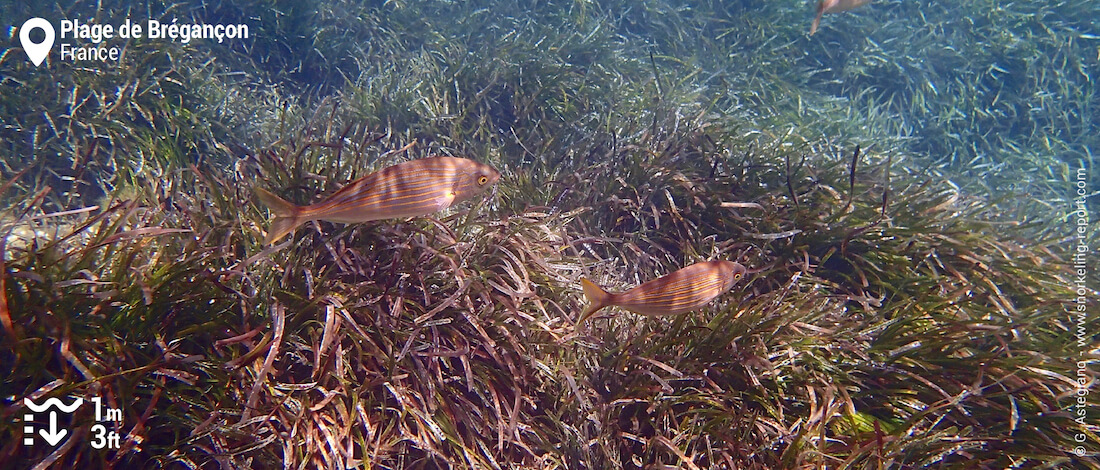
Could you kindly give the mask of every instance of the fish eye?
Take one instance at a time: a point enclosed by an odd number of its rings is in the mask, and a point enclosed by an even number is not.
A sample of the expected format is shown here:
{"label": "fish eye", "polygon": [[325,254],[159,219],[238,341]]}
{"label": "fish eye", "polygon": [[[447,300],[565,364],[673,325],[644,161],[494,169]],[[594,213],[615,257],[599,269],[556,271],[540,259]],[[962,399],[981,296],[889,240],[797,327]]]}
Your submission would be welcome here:
{"label": "fish eye", "polygon": [[735,273],[734,273],[733,277],[735,281],[738,280],[740,280],[743,276],[743,274],[739,272]]}
{"label": "fish eye", "polygon": [[478,179],[478,184],[480,185],[484,185],[488,183],[489,179],[486,175],[481,175]]}

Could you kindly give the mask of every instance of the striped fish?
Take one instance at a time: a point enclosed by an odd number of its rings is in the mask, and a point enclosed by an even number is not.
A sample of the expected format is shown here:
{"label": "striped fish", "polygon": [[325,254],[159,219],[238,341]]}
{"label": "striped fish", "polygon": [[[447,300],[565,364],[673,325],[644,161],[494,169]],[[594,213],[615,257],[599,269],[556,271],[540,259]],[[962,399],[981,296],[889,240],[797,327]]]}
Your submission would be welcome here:
{"label": "striped fish", "polygon": [[256,188],[257,198],[270,209],[274,216],[265,241],[271,245],[307,221],[320,220],[344,223],[355,223],[385,219],[421,216],[436,212],[479,194],[499,180],[501,174],[490,166],[467,159],[451,157],[433,157],[406,162],[391,166],[353,181],[323,201],[307,206],[297,206],[262,188]]}
{"label": "striped fish", "polygon": [[588,279],[582,279],[583,290],[590,304],[581,315],[578,325],[602,308],[609,306],[617,306],[642,315],[669,315],[683,313],[697,309],[707,304],[733,287],[735,283],[742,279],[747,271],[743,265],[735,262],[718,260],[698,263],[676,271],[660,278],[646,282],[623,293],[610,293]]}
{"label": "striped fish", "polygon": [[853,9],[869,3],[872,0],[822,0],[818,3],[816,16],[811,27],[810,36],[814,35],[818,28],[823,15],[827,13],[839,13]]}

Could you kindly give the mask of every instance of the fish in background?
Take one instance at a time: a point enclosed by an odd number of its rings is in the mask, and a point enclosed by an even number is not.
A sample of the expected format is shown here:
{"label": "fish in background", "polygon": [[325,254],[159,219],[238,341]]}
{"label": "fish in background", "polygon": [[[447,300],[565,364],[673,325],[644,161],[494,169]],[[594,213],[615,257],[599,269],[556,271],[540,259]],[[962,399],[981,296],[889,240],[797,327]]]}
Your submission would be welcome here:
{"label": "fish in background", "polygon": [[830,13],[838,13],[850,10],[865,5],[872,0],[822,0],[818,3],[816,15],[811,27],[810,36],[814,35],[818,28],[823,14]]}
{"label": "fish in background", "polygon": [[617,306],[642,315],[671,315],[688,312],[702,307],[729,290],[745,276],[747,270],[742,264],[729,261],[717,260],[694,264],[659,278],[647,282],[621,293],[610,293],[588,279],[581,280],[585,295],[589,301],[589,305],[580,316],[577,326],[601,309],[610,306]]}
{"label": "fish in background", "polygon": [[297,206],[262,188],[255,189],[258,198],[274,215],[264,243],[271,245],[293,231],[296,227],[309,221],[320,220],[343,223],[356,223],[386,219],[422,216],[439,211],[479,194],[497,182],[502,175],[490,166],[468,159],[452,157],[432,157],[402,163],[391,166],[353,181],[323,201],[308,206]]}

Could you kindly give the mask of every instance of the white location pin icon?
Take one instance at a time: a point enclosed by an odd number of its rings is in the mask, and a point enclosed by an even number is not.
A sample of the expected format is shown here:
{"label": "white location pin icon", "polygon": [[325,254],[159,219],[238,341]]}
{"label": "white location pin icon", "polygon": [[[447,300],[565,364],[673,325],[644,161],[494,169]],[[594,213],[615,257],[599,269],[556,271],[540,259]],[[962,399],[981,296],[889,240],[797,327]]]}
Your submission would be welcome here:
{"label": "white location pin icon", "polygon": [[[55,30],[50,22],[40,17],[36,17],[30,19],[23,23],[19,30],[20,41],[29,58],[37,68],[48,55],[52,47],[55,37]],[[30,32],[36,28],[42,29],[45,34],[45,38],[42,42],[38,43],[33,42],[30,37]]]}

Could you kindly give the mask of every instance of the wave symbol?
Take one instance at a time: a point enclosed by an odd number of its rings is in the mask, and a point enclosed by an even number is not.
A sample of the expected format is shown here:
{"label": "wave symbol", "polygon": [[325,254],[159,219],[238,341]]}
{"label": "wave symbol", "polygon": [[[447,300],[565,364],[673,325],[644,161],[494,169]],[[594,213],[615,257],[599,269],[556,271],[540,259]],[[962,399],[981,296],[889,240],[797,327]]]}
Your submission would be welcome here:
{"label": "wave symbol", "polygon": [[57,407],[61,412],[72,414],[83,402],[83,398],[77,398],[72,404],[67,406],[58,398],[53,397],[48,399],[41,405],[37,404],[29,398],[25,398],[24,401],[25,405],[30,408],[33,412],[38,413],[45,411],[51,407]]}

